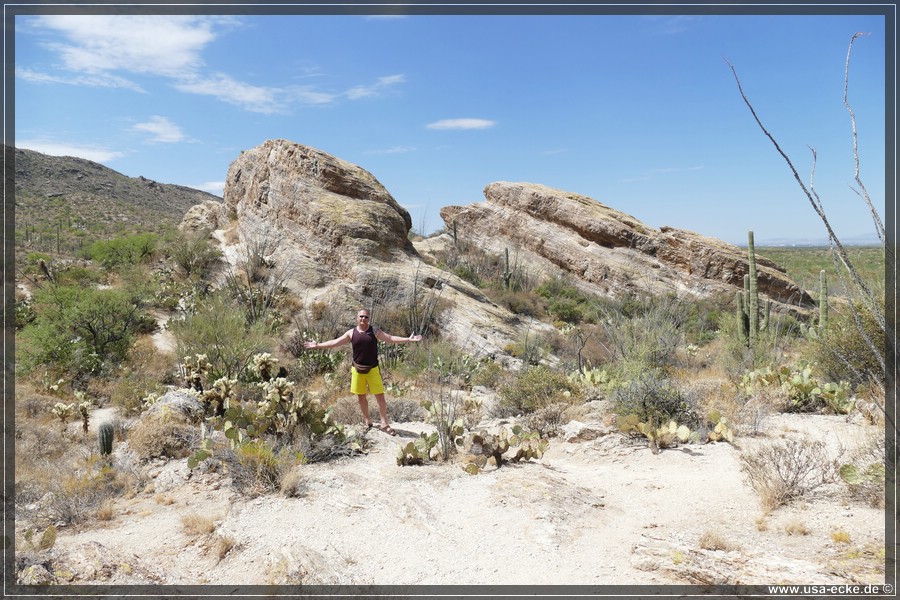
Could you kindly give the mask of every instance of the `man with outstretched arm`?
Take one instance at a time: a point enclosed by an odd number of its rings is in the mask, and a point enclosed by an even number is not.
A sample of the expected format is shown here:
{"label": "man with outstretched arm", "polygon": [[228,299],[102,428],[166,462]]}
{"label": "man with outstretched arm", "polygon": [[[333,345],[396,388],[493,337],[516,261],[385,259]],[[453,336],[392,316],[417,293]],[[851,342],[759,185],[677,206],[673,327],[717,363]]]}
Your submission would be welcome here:
{"label": "man with outstretched arm", "polygon": [[369,420],[367,391],[375,396],[378,406],[381,422],[379,429],[393,437],[397,434],[390,426],[387,419],[386,402],[382,380],[378,366],[378,340],[388,343],[398,343],[419,342],[422,338],[421,334],[404,337],[391,335],[369,323],[370,313],[368,309],[363,308],[357,311],[357,325],[337,338],[324,342],[305,341],[304,347],[308,349],[329,349],[351,344],[352,348],[352,359],[350,392],[357,396],[367,429],[374,425]]}

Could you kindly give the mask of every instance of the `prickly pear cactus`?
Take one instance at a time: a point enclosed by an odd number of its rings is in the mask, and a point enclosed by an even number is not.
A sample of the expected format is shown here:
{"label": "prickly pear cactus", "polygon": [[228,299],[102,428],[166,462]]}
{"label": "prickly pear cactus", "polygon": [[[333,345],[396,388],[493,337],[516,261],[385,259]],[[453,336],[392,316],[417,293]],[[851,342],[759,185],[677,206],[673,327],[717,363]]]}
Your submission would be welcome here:
{"label": "prickly pear cactus", "polygon": [[[549,440],[541,438],[539,432],[527,432],[520,425],[515,425],[509,430],[502,426],[497,434],[492,434],[485,431],[471,435],[467,444],[469,451],[464,460],[465,464],[463,468],[470,474],[476,474],[480,472],[489,464],[493,464],[499,469],[504,462],[516,462],[533,458],[540,459],[549,446]],[[515,448],[515,453],[507,458],[504,456],[511,448]]]}
{"label": "prickly pear cactus", "polygon": [[397,461],[398,466],[421,465],[430,460],[434,460],[440,456],[437,447],[439,436],[437,432],[427,434],[423,432],[418,439],[407,443],[398,447]]}
{"label": "prickly pear cactus", "polygon": [[715,442],[722,441],[726,441],[733,444],[733,433],[724,417],[721,417],[713,429],[708,432],[708,441]]}

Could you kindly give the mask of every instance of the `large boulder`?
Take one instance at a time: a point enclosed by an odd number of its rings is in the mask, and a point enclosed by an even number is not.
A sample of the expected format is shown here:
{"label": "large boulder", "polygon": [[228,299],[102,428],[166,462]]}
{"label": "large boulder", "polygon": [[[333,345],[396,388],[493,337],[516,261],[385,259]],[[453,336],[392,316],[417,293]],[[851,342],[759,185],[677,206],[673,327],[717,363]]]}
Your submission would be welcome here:
{"label": "large boulder", "polygon": [[[733,245],[688,231],[667,227],[657,230],[624,213],[611,208],[591,198],[532,183],[494,182],[484,188],[485,202],[464,206],[450,206],[440,209],[441,217],[458,238],[498,254],[508,248],[522,259],[547,271],[560,270],[570,274],[586,290],[609,296],[642,292],[660,293],[675,291],[706,297],[718,294],[732,294],[743,287],[743,275],[749,271],[747,252]],[[759,291],[783,308],[804,311],[815,305],[812,298],[792,281],[772,262],[757,256]]]}
{"label": "large boulder", "polygon": [[269,235],[274,225],[283,244],[314,259],[325,269],[352,267],[362,260],[390,261],[394,256],[415,253],[407,237],[412,225],[409,214],[372,174],[362,168],[310,147],[280,139],[267,141],[255,148],[242,152],[228,170],[224,195],[225,206],[237,214],[241,237],[247,239]]}
{"label": "large boulder", "polygon": [[[266,263],[282,273],[284,284],[307,303],[322,302],[345,314],[348,329],[353,325],[353,312],[360,306],[376,307],[373,322],[378,325],[377,310],[441,304],[441,334],[476,355],[503,355],[503,348],[521,337],[516,318],[509,311],[490,302],[476,287],[423,261],[408,237],[412,224],[409,214],[371,173],[362,168],[311,147],[278,138],[241,153],[229,167],[224,193],[224,214],[236,215],[236,221],[225,224],[213,234],[221,242],[225,260],[235,266],[251,253],[263,249]],[[414,332],[391,331],[399,336]],[[205,213],[219,213],[207,207]]]}

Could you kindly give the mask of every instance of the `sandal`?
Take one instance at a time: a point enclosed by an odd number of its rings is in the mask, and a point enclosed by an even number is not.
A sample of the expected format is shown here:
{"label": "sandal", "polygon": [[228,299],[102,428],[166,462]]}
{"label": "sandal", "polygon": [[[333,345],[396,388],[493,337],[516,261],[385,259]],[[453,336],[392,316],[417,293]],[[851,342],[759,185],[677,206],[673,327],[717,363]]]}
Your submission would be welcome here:
{"label": "sandal", "polygon": [[372,422],[369,422],[364,425],[366,425],[365,430],[367,431],[371,429],[374,425]]}
{"label": "sandal", "polygon": [[395,431],[388,425],[383,425],[378,428],[383,432],[391,436],[395,436],[397,435]]}

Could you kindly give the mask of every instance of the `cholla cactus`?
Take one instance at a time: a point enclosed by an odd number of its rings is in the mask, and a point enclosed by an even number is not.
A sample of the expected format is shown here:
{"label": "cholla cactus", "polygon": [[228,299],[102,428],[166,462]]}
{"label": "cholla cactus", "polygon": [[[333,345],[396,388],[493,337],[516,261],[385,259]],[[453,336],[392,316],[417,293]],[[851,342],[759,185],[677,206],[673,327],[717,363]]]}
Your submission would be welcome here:
{"label": "cholla cactus", "polygon": [[52,414],[53,414],[59,418],[64,429],[69,419],[73,416],[75,408],[75,403],[66,404],[58,402],[50,409]]}
{"label": "cholla cactus", "polygon": [[203,389],[202,384],[202,379],[208,375],[211,366],[205,354],[197,354],[193,358],[189,356],[184,358],[181,368],[186,384],[189,388],[202,393]]}
{"label": "cholla cactus", "polygon": [[[78,405],[78,409],[82,418],[82,428],[85,435],[88,433],[89,425],[89,411],[92,404],[88,401],[83,401]],[[81,395],[83,398],[84,394],[82,391]],[[76,392],[76,397],[78,394]]]}
{"label": "cholla cactus", "polygon": [[142,411],[146,411],[152,406],[159,400],[159,395],[155,393],[151,392],[148,396],[142,399],[142,403],[141,408]]}
{"label": "cholla cactus", "polygon": [[212,389],[203,392],[203,403],[208,413],[210,408],[215,416],[222,416],[230,405],[231,400],[235,397],[234,389],[237,385],[237,380],[223,377],[214,382]]}
{"label": "cholla cactus", "polygon": [[252,360],[252,370],[265,382],[267,382],[277,375],[278,371],[277,365],[279,360],[268,353],[261,353],[254,356]]}

